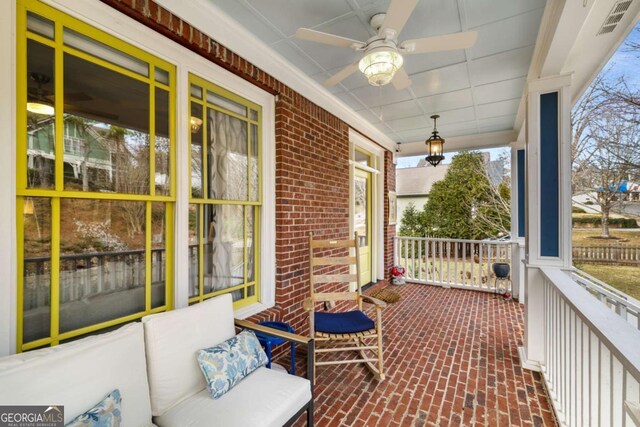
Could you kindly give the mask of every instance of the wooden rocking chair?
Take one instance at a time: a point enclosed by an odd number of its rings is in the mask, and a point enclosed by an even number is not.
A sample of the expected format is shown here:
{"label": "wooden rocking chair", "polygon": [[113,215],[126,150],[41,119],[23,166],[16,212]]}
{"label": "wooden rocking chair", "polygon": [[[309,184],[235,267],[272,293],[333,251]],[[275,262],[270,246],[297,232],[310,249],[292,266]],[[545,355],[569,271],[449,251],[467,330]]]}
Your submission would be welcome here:
{"label": "wooden rocking chair", "polygon": [[[385,302],[361,294],[359,243],[357,232],[352,240],[313,240],[313,234],[309,233],[310,284],[310,297],[304,300],[304,309],[309,312],[310,335],[315,340],[314,363],[314,380],[316,366],[357,363],[364,363],[378,380],[384,380],[382,338],[382,319],[381,310],[386,306]],[[333,304],[339,301],[352,301],[355,307],[350,311],[333,312],[315,311],[317,303]],[[355,351],[358,358],[325,360],[317,361],[317,356],[324,353],[344,352]],[[326,283],[344,283],[346,287],[344,292],[318,292],[316,285]],[[363,302],[375,305],[376,313],[375,322],[363,312]],[[334,274],[319,274],[316,268],[320,266],[331,266],[339,270]],[[343,253],[338,255],[332,249],[347,249],[355,252],[347,256]],[[349,284],[356,282],[356,291],[349,290]]]}

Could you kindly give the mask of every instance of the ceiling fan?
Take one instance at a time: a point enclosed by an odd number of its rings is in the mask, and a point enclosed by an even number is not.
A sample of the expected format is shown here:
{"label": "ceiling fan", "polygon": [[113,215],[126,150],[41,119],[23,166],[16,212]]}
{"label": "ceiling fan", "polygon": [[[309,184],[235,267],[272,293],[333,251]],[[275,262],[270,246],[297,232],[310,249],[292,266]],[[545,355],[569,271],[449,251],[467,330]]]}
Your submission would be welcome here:
{"label": "ceiling fan", "polygon": [[[27,110],[34,113],[49,116],[55,114],[54,104],[55,98],[53,91],[44,88],[52,79],[47,75],[31,71],[28,75],[30,81],[35,82],[35,87],[31,86],[28,87],[28,95]],[[92,101],[93,97],[82,92],[77,93],[64,93],[64,111],[81,115],[87,115],[92,118],[104,118],[114,120],[118,119],[117,115],[91,109],[85,106],[76,105],[77,103],[87,101]]]}
{"label": "ceiling fan", "polygon": [[387,12],[374,15],[370,21],[370,25],[378,33],[365,42],[300,27],[296,32],[296,37],[300,39],[335,46],[342,47],[364,52],[363,58],[347,66],[325,81],[324,85],[328,87],[334,86],[355,72],[359,69],[367,77],[370,84],[374,86],[382,86],[391,82],[397,90],[402,90],[411,85],[411,81],[403,67],[403,55],[408,55],[471,48],[477,40],[477,31],[455,33],[398,42],[398,36],[415,8],[419,0],[392,0]]}

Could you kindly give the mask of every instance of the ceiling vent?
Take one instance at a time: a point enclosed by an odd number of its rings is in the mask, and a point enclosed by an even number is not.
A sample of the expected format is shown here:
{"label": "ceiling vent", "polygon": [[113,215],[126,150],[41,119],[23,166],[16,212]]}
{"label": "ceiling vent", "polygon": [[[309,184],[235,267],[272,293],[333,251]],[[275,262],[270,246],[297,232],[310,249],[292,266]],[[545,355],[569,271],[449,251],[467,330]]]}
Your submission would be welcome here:
{"label": "ceiling vent", "polygon": [[611,11],[605,20],[597,35],[600,35],[612,33],[616,28],[618,23],[621,21],[625,13],[629,8],[633,0],[618,0],[614,5]]}

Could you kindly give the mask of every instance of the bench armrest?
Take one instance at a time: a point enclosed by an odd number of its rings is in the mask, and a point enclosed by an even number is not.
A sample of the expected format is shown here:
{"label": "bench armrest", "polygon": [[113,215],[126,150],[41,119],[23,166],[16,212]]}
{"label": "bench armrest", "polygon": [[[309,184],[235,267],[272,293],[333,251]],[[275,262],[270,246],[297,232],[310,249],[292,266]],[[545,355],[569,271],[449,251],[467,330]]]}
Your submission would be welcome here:
{"label": "bench armrest", "polygon": [[260,332],[264,333],[268,335],[284,339],[289,342],[293,342],[307,346],[312,339],[312,338],[284,331],[266,326],[255,323],[250,321],[238,319],[234,319],[235,325],[238,327]]}
{"label": "bench armrest", "polygon": [[307,355],[307,370],[306,374],[307,378],[310,382],[312,397],[314,390],[314,379],[313,372],[314,362],[315,346],[313,338],[308,337],[257,324],[250,321],[238,319],[234,319],[234,323],[238,327],[260,332],[276,337],[284,339],[287,341],[297,344],[301,344],[306,347]]}

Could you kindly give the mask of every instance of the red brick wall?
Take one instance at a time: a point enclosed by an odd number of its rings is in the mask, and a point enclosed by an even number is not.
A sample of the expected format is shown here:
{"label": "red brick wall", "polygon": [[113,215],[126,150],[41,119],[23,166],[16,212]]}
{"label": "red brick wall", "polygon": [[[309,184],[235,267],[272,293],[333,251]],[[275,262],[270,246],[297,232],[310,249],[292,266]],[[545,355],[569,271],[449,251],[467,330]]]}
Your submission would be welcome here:
{"label": "red brick wall", "polygon": [[[308,232],[327,238],[347,238],[349,233],[349,127],[345,122],[319,107],[290,88],[180,19],[149,0],[100,0],[105,3],[233,73],[276,96],[276,307],[254,316],[253,320],[283,320],[289,322],[300,332],[307,333],[307,314],[302,309],[302,301],[308,294]],[[395,171],[390,152],[385,157],[385,171],[387,175],[385,194],[395,187]],[[385,246],[392,242],[391,226],[385,231]],[[386,249],[385,254],[385,271],[391,266]],[[385,224],[388,223],[387,201],[385,195]]]}
{"label": "red brick wall", "polygon": [[388,196],[390,191],[395,191],[396,185],[396,168],[393,159],[393,153],[385,150],[384,167],[385,178],[384,191],[384,197],[385,201],[384,206],[384,222],[385,226],[384,239],[384,251],[385,279],[388,283],[390,280],[390,270],[393,265],[394,257],[393,251],[394,245],[394,239],[396,235],[396,225],[389,225],[389,203]]}

